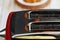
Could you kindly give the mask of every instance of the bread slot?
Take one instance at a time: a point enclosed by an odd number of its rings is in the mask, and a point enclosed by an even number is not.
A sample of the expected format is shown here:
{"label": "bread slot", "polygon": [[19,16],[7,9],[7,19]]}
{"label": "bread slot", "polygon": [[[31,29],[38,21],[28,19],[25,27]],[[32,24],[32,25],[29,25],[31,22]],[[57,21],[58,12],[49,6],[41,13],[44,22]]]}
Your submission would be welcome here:
{"label": "bread slot", "polygon": [[29,24],[29,28],[28,26],[30,32],[35,32],[48,31],[60,31],[60,22],[33,22]]}
{"label": "bread slot", "polygon": [[39,21],[55,21],[53,20],[57,21],[55,20],[60,20],[60,12],[58,11],[33,11],[29,13],[28,14],[28,19],[36,19],[36,18],[41,20]]}

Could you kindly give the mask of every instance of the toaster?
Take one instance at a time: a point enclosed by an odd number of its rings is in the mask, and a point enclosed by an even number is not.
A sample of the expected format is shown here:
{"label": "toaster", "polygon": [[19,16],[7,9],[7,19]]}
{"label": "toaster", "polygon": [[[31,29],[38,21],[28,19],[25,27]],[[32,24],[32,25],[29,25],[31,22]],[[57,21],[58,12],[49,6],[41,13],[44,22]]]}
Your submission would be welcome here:
{"label": "toaster", "polygon": [[[28,35],[35,36],[33,35],[38,36],[38,35],[41,36],[45,36],[43,35],[48,36],[54,36],[52,37],[56,39],[60,38],[60,36],[57,35],[60,35],[60,34],[55,35],[53,34],[39,34],[42,32],[49,31],[53,32],[51,31],[60,31],[60,11],[54,10],[39,10],[35,11],[30,10],[26,11],[23,11],[11,12],[8,17],[6,25],[6,40],[12,40],[16,39],[15,36],[19,36],[20,34],[20,36],[25,35],[27,35],[28,32]],[[18,40],[20,40],[19,37]],[[40,20],[37,20],[38,19]]]}

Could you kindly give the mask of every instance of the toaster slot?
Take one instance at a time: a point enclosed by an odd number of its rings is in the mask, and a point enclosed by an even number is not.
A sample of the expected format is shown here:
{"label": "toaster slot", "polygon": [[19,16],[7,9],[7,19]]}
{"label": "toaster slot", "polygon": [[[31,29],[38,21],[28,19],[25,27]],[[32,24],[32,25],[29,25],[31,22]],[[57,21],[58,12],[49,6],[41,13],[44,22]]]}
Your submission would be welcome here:
{"label": "toaster slot", "polygon": [[60,20],[60,12],[58,11],[30,11],[32,12],[28,12],[28,19],[35,19],[36,18],[42,20],[40,21],[45,21],[56,20]]}
{"label": "toaster slot", "polygon": [[36,32],[43,31],[60,31],[60,22],[32,22],[34,23],[30,23],[29,26],[29,31],[35,31],[33,32],[38,31]]}

